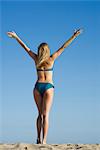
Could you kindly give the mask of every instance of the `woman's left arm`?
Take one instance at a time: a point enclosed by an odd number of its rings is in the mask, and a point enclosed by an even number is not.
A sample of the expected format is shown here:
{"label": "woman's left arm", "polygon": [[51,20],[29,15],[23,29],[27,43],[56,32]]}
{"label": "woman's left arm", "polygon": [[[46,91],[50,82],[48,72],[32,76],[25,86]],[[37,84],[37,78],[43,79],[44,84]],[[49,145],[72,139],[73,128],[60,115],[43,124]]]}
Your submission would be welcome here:
{"label": "woman's left arm", "polygon": [[12,38],[15,38],[17,41],[25,50],[35,61],[37,57],[37,56],[34,52],[29,49],[23,41],[19,38],[15,32],[7,32],[8,36]]}

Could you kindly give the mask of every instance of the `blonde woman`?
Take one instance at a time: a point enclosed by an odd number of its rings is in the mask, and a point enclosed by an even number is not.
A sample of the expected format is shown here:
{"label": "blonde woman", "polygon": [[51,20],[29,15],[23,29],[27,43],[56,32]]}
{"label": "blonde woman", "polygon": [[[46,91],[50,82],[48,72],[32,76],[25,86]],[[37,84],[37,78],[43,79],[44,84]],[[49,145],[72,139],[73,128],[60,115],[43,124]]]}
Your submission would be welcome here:
{"label": "blonde woman", "polygon": [[[53,99],[54,91],[54,86],[52,77],[53,71],[53,65],[55,61],[61,54],[68,45],[81,33],[81,32],[80,28],[79,30],[75,31],[73,35],[55,52],[51,55],[50,56],[50,51],[49,47],[47,43],[42,43],[39,45],[37,54],[36,54],[27,47],[18,36],[15,32],[7,32],[8,36],[12,38],[15,38],[18,42],[25,50],[34,61],[36,66],[37,72],[37,80],[33,90],[33,94],[34,98],[38,111],[38,115],[36,123],[37,125],[37,144],[42,143],[42,144],[46,144],[48,130],[49,122],[49,114]],[[42,139],[41,136],[41,131],[42,133]]]}

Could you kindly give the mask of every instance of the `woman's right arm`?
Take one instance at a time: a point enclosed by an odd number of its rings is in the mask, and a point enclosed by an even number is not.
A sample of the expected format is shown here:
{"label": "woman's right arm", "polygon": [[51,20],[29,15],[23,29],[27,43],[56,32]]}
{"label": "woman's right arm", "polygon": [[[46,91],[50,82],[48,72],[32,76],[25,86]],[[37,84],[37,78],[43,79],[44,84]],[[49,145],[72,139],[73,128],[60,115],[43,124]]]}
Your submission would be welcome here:
{"label": "woman's right arm", "polygon": [[37,59],[37,55],[27,47],[25,43],[21,40],[15,32],[7,32],[8,36],[12,38],[15,38],[19,44],[23,47],[28,54],[35,60]]}
{"label": "woman's right arm", "polygon": [[80,30],[75,31],[73,35],[59,48],[56,52],[51,55],[51,57],[54,61],[59,55],[60,57],[60,55],[69,44],[83,31],[79,29]]}

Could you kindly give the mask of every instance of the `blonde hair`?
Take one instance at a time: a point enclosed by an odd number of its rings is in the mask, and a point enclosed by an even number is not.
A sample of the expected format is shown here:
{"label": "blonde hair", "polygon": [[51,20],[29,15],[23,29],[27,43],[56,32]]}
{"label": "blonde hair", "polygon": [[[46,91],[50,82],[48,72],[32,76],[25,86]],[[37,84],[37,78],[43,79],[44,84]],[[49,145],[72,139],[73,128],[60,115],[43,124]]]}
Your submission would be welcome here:
{"label": "blonde hair", "polygon": [[43,62],[45,62],[46,59],[50,57],[50,51],[49,47],[47,43],[41,43],[38,48],[38,58],[37,65],[35,66],[40,67]]}

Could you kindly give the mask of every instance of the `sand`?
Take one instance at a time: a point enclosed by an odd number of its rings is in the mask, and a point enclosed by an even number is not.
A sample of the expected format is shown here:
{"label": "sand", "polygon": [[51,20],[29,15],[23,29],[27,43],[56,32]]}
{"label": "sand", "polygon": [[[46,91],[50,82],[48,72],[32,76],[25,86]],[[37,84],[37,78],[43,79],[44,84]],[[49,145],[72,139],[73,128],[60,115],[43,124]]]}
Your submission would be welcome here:
{"label": "sand", "polygon": [[9,144],[1,143],[0,146],[0,150],[100,150],[100,144],[33,144],[19,143]]}

